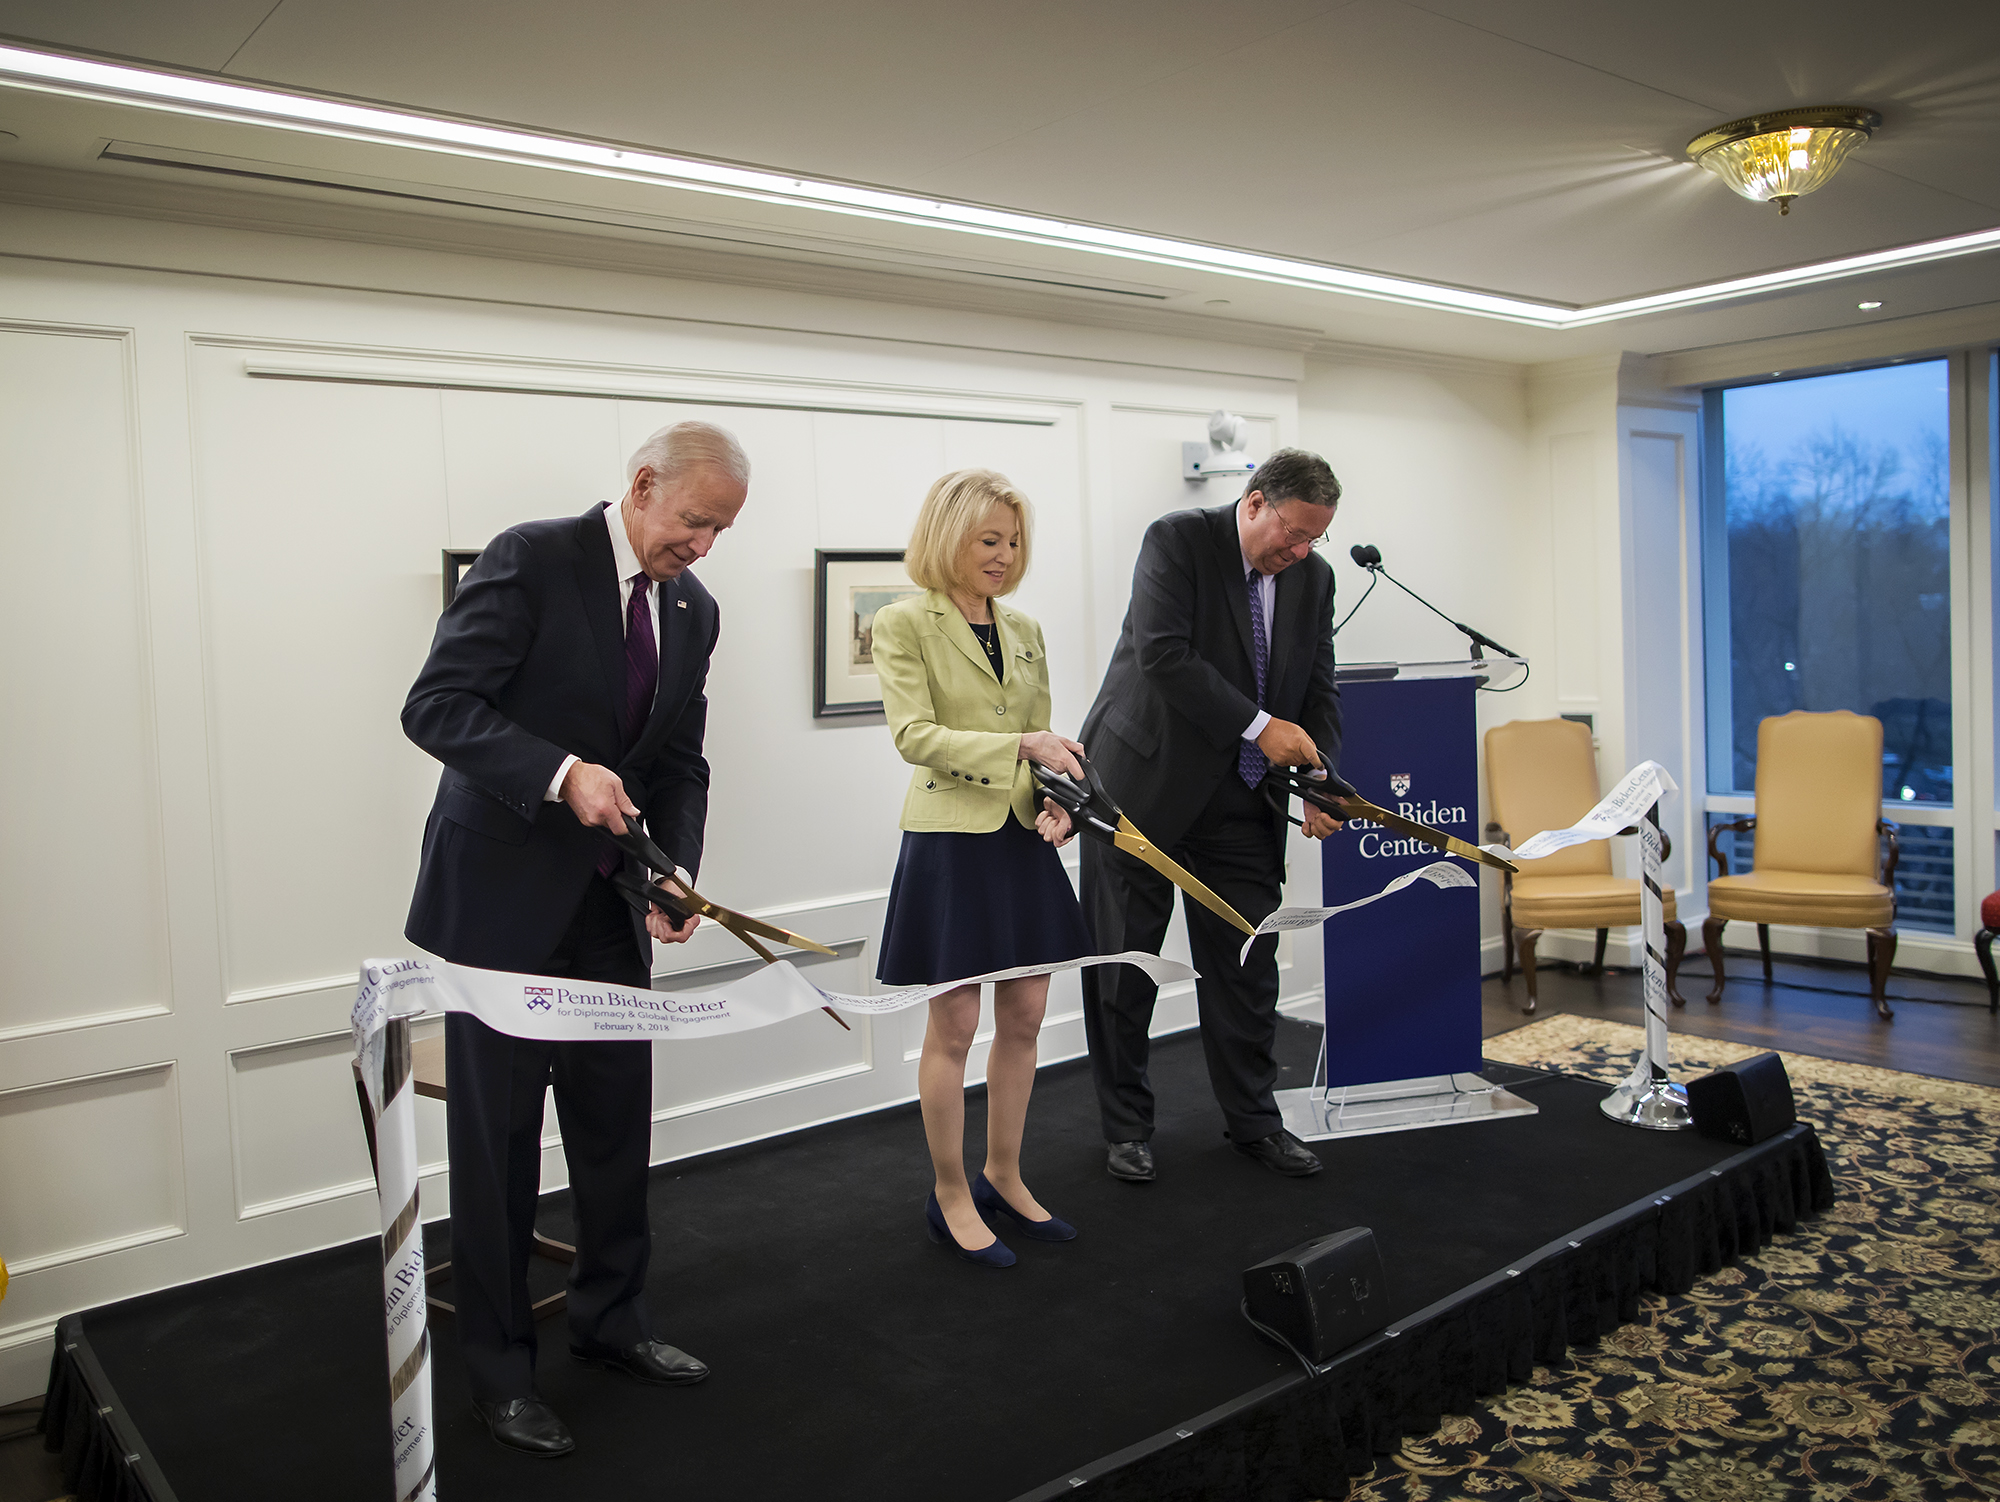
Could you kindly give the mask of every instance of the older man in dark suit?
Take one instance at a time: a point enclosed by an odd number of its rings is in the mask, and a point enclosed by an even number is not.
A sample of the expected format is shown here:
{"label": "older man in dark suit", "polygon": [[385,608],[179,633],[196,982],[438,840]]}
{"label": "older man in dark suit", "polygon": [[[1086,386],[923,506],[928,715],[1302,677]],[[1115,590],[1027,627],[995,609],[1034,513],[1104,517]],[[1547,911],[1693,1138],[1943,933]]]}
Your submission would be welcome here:
{"label": "older man in dark suit", "polygon": [[[642,919],[609,882],[622,857],[607,835],[638,819],[691,883],[701,857],[710,773],[703,755],[706,674],[720,625],[716,602],[688,570],[735,520],[747,497],[748,463],[733,436],[706,423],[685,422],[658,431],[630,459],[626,495],[575,518],[524,523],[494,537],[459,586],[401,715],[407,735],[444,764],[406,930],[407,938],[454,963],[646,988],[651,982],[651,941],[684,942],[699,920],[677,927],[656,906]],[[701,1381],[706,1365],[651,1336],[643,1297],[650,1242],[646,1202],[652,1099],[650,1041],[545,1042],[511,1037],[455,1012],[446,1019],[455,1321],[478,1414],[499,1443],[537,1455],[562,1455],[574,1447],[564,1424],[535,1394],[536,1335],[525,1281],[539,1181],[544,1092],[554,1085],[578,1233],[567,1301],[571,1354],[655,1384]]]}
{"label": "older man in dark suit", "polygon": [[[1339,700],[1334,678],[1332,569],[1318,553],[1341,493],[1338,481],[1320,456],[1287,448],[1264,461],[1234,505],[1170,514],[1148,528],[1137,562],[1129,611],[1098,697],[1080,734],[1107,789],[1144,833],[1253,923],[1279,905],[1284,866],[1284,819],[1259,790],[1269,766],[1333,766],[1340,747]],[[1276,936],[1260,938],[1240,965],[1241,933],[1190,899],[1185,901],[1207,1068],[1234,1148],[1282,1175],[1305,1176],[1321,1169],[1318,1158],[1284,1130],[1275,1098]],[[1133,966],[1107,966],[1083,971],[1084,1016],[1111,1175],[1133,1183],[1153,1180],[1154,1099],[1146,1071],[1156,986]],[[1093,841],[1083,847],[1083,904],[1099,952],[1158,951],[1172,913],[1171,883],[1135,858]],[[1340,826],[1309,807],[1306,832],[1318,839]]]}

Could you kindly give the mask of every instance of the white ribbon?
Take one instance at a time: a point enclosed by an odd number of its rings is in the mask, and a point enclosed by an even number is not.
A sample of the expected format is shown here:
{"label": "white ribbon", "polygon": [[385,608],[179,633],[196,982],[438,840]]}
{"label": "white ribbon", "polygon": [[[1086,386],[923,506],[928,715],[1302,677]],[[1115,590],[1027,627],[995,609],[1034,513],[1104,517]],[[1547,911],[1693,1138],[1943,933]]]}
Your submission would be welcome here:
{"label": "white ribbon", "polygon": [[431,958],[372,959],[363,966],[352,1018],[357,1054],[364,1056],[390,1016],[444,1011],[469,1013],[502,1034],[548,1041],[707,1037],[765,1027],[829,1005],[848,1012],[870,1016],[904,1010],[958,987],[1005,981],[1111,963],[1135,964],[1159,984],[1196,977],[1189,965],[1135,951],[1009,969],[928,986],[905,987],[871,996],[824,991],[785,959],[765,966],[740,979],[699,991],[663,991],[472,968]]}
{"label": "white ribbon", "polygon": [[1477,887],[1477,879],[1466,868],[1447,859],[1399,875],[1375,894],[1335,907],[1281,907],[1265,918],[1242,947],[1238,963],[1246,963],[1250,947],[1264,934],[1302,929],[1323,923],[1335,915],[1366,906],[1401,891],[1419,880],[1427,881],[1439,888]]}
{"label": "white ribbon", "polygon": [[1678,791],[1677,785],[1664,767],[1650,759],[1633,768],[1598,804],[1568,829],[1538,832],[1513,851],[1497,844],[1480,847],[1508,859],[1526,861],[1539,859],[1571,846],[1616,835],[1641,821],[1647,810],[1663,796]]}
{"label": "white ribbon", "polygon": [[1646,1013],[1645,1044],[1621,1093],[1635,1097],[1670,1082],[1670,1037],[1665,967],[1663,847],[1655,816],[1648,816],[1662,797],[1678,791],[1677,784],[1663,766],[1649,759],[1636,766],[1589,812],[1567,829],[1538,832],[1513,852],[1499,845],[1481,847],[1507,858],[1531,862],[1580,843],[1616,836],[1636,825],[1641,849],[1641,924],[1644,949],[1643,998]]}

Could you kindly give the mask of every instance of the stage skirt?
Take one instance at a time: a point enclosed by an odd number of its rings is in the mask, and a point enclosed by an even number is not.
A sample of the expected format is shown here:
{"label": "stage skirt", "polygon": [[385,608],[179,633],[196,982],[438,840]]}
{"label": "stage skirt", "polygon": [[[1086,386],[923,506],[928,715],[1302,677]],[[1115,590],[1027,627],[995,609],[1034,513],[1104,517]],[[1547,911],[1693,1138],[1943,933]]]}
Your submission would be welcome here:
{"label": "stage skirt", "polygon": [[878,979],[891,986],[930,984],[1026,965],[1059,962],[1094,952],[1074,890],[1054,848],[1010,813],[999,829],[986,834],[905,831],[890,893],[881,946]]}

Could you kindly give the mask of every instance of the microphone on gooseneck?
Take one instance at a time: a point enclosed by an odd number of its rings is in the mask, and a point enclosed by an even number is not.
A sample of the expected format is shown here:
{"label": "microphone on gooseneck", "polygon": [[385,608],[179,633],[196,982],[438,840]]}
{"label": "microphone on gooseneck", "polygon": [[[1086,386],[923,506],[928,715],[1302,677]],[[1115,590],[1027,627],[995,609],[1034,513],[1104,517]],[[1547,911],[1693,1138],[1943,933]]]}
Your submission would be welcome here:
{"label": "microphone on gooseneck", "polygon": [[1386,571],[1378,546],[1357,544],[1350,549],[1350,556],[1356,564],[1381,578],[1385,578],[1468,637],[1472,643],[1474,658],[1481,657],[1481,648],[1489,648],[1507,657],[1518,658],[1519,654],[1511,651],[1481,632],[1453,619]]}

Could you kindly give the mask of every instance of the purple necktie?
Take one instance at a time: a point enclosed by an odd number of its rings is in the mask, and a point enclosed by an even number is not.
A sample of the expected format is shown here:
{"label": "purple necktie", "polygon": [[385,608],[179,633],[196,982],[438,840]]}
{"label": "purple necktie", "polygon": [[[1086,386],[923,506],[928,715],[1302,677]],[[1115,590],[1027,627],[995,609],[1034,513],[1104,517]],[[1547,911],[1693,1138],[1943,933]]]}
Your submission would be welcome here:
{"label": "purple necktie", "polygon": [[[650,580],[644,573],[634,574],[625,626],[625,697],[620,719],[621,752],[629,753],[637,742],[650,713],[658,682],[658,649],[649,607]],[[596,874],[608,878],[618,867],[620,855],[616,847],[609,847],[599,859]]]}
{"label": "purple necktie", "polygon": [[[1268,661],[1268,639],[1262,601],[1261,576],[1253,569],[1247,574],[1246,583],[1248,592],[1254,651],[1254,663],[1258,706],[1264,707]],[[1255,742],[1247,739],[1239,743],[1238,772],[1247,785],[1254,788],[1260,785],[1269,767],[1268,759]]]}
{"label": "purple necktie", "polygon": [[658,650],[649,607],[650,580],[644,573],[634,574],[625,627],[625,702],[621,725],[623,736],[622,751],[629,752],[636,743],[650,713],[658,681]]}

